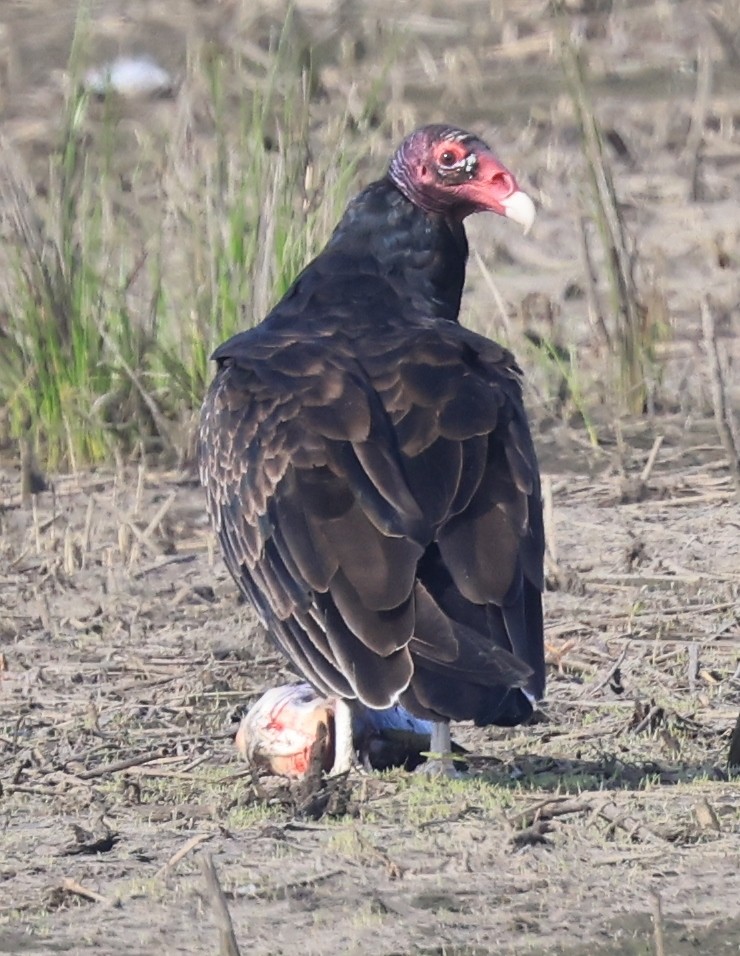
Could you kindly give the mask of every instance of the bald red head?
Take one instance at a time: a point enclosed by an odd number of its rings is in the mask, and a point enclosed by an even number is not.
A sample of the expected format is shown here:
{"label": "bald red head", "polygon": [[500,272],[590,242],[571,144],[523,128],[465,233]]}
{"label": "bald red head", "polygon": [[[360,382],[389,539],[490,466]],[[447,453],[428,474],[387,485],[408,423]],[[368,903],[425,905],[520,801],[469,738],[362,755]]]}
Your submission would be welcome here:
{"label": "bald red head", "polygon": [[528,231],[535,219],[535,208],[530,198],[521,191],[513,174],[501,164],[488,145],[475,135],[458,128],[442,125],[428,125],[417,130],[406,138],[396,152],[390,164],[389,175],[394,184],[410,201],[427,212],[440,214],[459,221],[474,212],[489,211],[508,217],[519,223]]}

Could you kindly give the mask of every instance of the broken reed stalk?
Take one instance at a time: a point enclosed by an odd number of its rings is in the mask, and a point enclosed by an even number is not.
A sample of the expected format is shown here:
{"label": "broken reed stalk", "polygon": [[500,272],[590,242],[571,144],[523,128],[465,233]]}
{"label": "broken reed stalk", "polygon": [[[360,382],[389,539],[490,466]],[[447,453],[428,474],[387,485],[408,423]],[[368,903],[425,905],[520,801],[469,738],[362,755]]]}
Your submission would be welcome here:
{"label": "broken reed stalk", "polygon": [[200,858],[201,867],[206,884],[210,902],[219,931],[219,956],[241,956],[239,947],[236,938],[226,898],[220,883],[213,859],[211,854],[201,853]]}
{"label": "broken reed stalk", "polygon": [[570,37],[564,36],[561,47],[561,61],[583,140],[583,148],[591,190],[593,215],[605,253],[604,264],[608,274],[615,325],[614,343],[619,352],[620,368],[620,396],[626,411],[642,413],[646,402],[646,311],[640,303],[634,275],[634,258],[629,247],[627,233],[622,218],[609,165],[604,153],[601,131],[587,92],[583,58]]}
{"label": "broken reed stalk", "polygon": [[701,167],[704,144],[704,130],[711,97],[713,78],[713,67],[711,54],[706,43],[701,43],[697,51],[697,86],[690,121],[690,125],[681,159],[687,167],[690,186],[690,199],[693,203],[699,200],[701,188]]}
{"label": "broken reed stalk", "polygon": [[196,835],[190,839],[165,862],[156,873],[156,877],[162,877],[171,872],[178,863],[201,844],[212,838],[213,833],[202,833]]}
{"label": "broken reed stalk", "polygon": [[101,903],[107,905],[113,905],[114,901],[96,891],[84,886],[72,878],[64,878],[62,884],[62,888],[64,892],[74,895],[92,902]]}
{"label": "broken reed stalk", "polygon": [[581,253],[582,265],[586,286],[585,290],[589,322],[591,326],[598,334],[607,350],[611,350],[611,338],[602,313],[597,293],[596,270],[594,266],[589,245],[587,225],[583,215],[579,215],[579,230],[581,242]]}
{"label": "broken reed stalk", "polygon": [[728,397],[728,390],[717,345],[715,317],[708,297],[703,298],[701,305],[703,339],[708,362],[711,392],[716,425],[726,455],[732,481],[739,501],[740,501],[740,451],[737,438],[737,427],[734,421],[731,404]]}
{"label": "broken reed stalk", "polygon": [[740,714],[739,712],[734,729],[731,734],[728,756],[728,766],[734,771],[740,771]]}
{"label": "broken reed stalk", "polygon": [[667,951],[666,948],[661,895],[657,892],[651,892],[651,914],[653,923],[654,937],[654,948],[655,956],[666,956]]}

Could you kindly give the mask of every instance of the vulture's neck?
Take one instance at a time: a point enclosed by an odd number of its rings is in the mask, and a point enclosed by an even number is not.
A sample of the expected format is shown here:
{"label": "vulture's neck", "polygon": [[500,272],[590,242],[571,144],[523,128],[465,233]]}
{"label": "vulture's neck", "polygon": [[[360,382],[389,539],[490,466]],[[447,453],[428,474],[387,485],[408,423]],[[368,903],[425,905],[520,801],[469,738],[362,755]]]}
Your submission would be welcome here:
{"label": "vulture's neck", "polygon": [[465,232],[461,223],[451,223],[439,214],[425,212],[407,199],[387,177],[370,185],[351,202],[328,243],[326,252],[339,252],[356,261],[356,265],[362,272],[363,262],[373,265],[408,305],[411,313],[423,317],[436,317],[457,322],[464,282],[468,248]]}

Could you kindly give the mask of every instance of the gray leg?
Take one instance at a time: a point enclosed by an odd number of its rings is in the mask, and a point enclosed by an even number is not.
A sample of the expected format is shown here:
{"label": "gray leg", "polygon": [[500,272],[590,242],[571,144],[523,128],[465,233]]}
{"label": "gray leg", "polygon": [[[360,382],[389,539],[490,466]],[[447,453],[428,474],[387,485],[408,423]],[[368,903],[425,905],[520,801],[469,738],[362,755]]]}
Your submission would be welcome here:
{"label": "gray leg", "polygon": [[455,778],[463,775],[456,770],[452,755],[452,748],[449,721],[440,721],[433,724],[429,750],[432,755],[426,762],[419,767],[416,771],[433,776],[445,776]]}
{"label": "gray leg", "polygon": [[442,759],[451,753],[451,741],[450,726],[447,721],[434,722],[431,737],[430,750],[438,759]]}

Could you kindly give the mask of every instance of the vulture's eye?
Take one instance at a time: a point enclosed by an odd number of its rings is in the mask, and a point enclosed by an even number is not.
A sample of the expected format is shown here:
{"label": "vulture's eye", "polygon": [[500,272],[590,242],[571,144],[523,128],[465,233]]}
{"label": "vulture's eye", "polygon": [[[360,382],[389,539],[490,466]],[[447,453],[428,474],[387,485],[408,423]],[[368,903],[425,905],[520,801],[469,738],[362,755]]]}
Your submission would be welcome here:
{"label": "vulture's eye", "polygon": [[458,160],[457,156],[454,152],[450,150],[446,150],[441,154],[440,159],[440,165],[448,167],[455,165]]}

